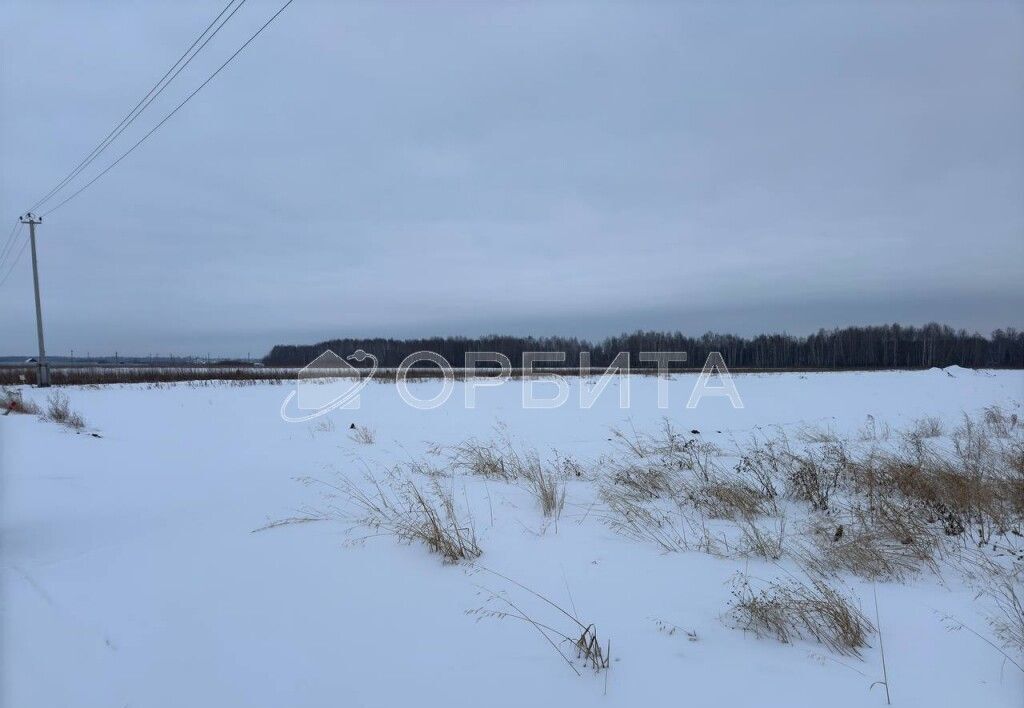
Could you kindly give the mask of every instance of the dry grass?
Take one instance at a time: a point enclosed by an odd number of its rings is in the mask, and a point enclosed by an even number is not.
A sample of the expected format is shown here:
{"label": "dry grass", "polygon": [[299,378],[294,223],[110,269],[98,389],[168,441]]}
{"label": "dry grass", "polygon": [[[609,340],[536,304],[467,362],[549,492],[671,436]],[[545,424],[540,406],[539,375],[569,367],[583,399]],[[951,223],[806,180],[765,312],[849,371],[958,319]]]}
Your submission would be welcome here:
{"label": "dry grass", "polygon": [[988,621],[994,633],[1004,646],[1015,651],[1024,657],[1024,582],[1024,572],[1020,567],[995,573],[990,573],[985,594],[993,601],[994,610],[989,616]]}
{"label": "dry grass", "polygon": [[1007,647],[1024,657],[1024,584],[1024,576],[1019,568],[1014,571],[1007,571],[991,575],[988,592],[995,604],[996,611],[989,616],[989,623],[998,639]]}
{"label": "dry grass", "polygon": [[876,421],[875,416],[868,414],[865,423],[861,428],[859,432],[859,438],[862,442],[889,441],[891,434],[891,429],[888,423]]}
{"label": "dry grass", "polygon": [[837,490],[849,467],[849,459],[845,442],[833,439],[817,448],[810,449],[801,455],[790,453],[786,466],[787,473],[785,481],[788,494],[791,498],[809,503],[812,509],[819,511],[827,511],[833,495]]}
{"label": "dry grass", "polygon": [[991,434],[1001,438],[1005,438],[1011,435],[1019,426],[1019,420],[1017,414],[1008,414],[997,406],[989,406],[984,411],[983,417],[985,426]]}
{"label": "dry grass", "polygon": [[[77,366],[73,367],[51,366],[50,382],[56,386],[78,386],[124,384],[199,382],[245,384],[295,382],[298,368],[286,368],[239,366],[239,367],[196,364],[192,366],[129,365],[125,366]],[[36,384],[37,372],[36,367],[16,367],[2,366],[0,370],[0,385]]]}
{"label": "dry grass", "polygon": [[734,470],[737,476],[757,486],[764,501],[773,506],[773,511],[777,511],[777,501],[780,495],[778,489],[777,481],[782,477],[781,470],[786,469],[794,457],[790,449],[784,434],[780,432],[778,439],[764,439],[753,437],[747,447],[740,451],[739,458]]}
{"label": "dry grass", "polygon": [[517,475],[517,468],[511,465],[507,466],[502,451],[492,442],[484,442],[472,438],[451,448],[450,460],[454,468],[463,470],[471,474],[493,479],[500,479],[506,481],[513,481]]}
{"label": "dry grass", "polygon": [[532,494],[538,502],[545,517],[559,517],[565,504],[566,492],[565,480],[559,478],[556,470],[547,470],[538,463],[527,468],[523,475]]}
{"label": "dry grass", "polygon": [[799,637],[813,639],[842,654],[859,656],[862,649],[868,646],[868,639],[875,630],[874,626],[848,596],[829,583],[825,577],[812,571],[806,571],[806,580],[793,576],[764,583],[755,589],[747,575],[739,574],[735,578],[730,616],[736,627],[763,636],[773,637],[788,644]]}
{"label": "dry grass", "polygon": [[[619,450],[617,456],[604,461],[605,475],[599,486],[604,522],[616,532],[636,540],[654,543],[666,552],[697,550],[718,556],[749,555],[777,558],[781,556],[785,525],[781,518],[773,529],[757,523],[759,517],[780,515],[772,469],[777,452],[772,444],[748,451],[732,469],[723,465],[724,453],[717,445],[679,434],[666,420],[659,434],[649,435],[614,431]],[[732,520],[740,526],[742,536],[737,540],[708,522],[709,518]]]}
{"label": "dry grass", "polygon": [[[499,428],[499,432],[494,439],[483,441],[473,437],[448,449],[449,462],[453,468],[473,475],[510,482],[535,476],[538,468],[542,467],[539,454],[535,450],[528,448],[518,449],[504,430]],[[552,466],[581,474],[582,468],[571,458],[558,457]]]}
{"label": "dry grass", "polygon": [[313,427],[312,430],[318,433],[332,433],[336,431],[336,425],[332,419],[323,416]]}
{"label": "dry grass", "polygon": [[[731,469],[721,462],[726,457],[666,427],[657,435],[618,433],[619,456],[606,461],[600,488],[604,520],[614,530],[633,539],[656,543],[664,551],[702,550],[719,555],[753,555],[772,559],[781,557],[785,525],[779,520],[765,524],[757,519],[782,517],[780,488],[790,500],[809,505],[815,519],[803,540],[797,539],[798,556],[823,573],[847,572],[864,578],[901,580],[925,568],[937,572],[946,537],[990,545],[998,539],[1014,539],[1024,532],[1024,431],[1012,416],[990,408],[978,419],[967,418],[946,436],[937,435],[942,425],[935,418],[924,418],[899,435],[891,445],[858,445],[830,434],[817,436],[803,448],[794,447],[783,432],[755,437],[732,453],[736,463]],[[735,522],[740,538],[729,532],[709,532],[705,519],[723,519]],[[840,525],[845,531],[833,538]]]}
{"label": "dry grass", "polygon": [[[944,437],[940,423],[931,417],[920,420],[901,433],[897,444],[883,449],[873,446],[864,453],[845,455],[846,471],[838,475],[836,489],[844,503],[830,503],[830,517],[813,524],[809,540],[799,548],[802,561],[820,574],[844,572],[871,579],[902,580],[924,569],[940,573],[940,561],[955,552],[1018,549],[1024,526],[1024,433],[1015,417],[991,406],[976,418],[966,417]],[[1009,644],[1024,634],[1019,590],[1020,574],[1008,576],[993,563],[977,576],[988,579],[982,589],[997,608],[992,630],[1001,638],[1009,637]]]}
{"label": "dry grass", "polygon": [[682,480],[678,470],[655,465],[627,462],[615,464],[611,477],[612,482],[623,490],[638,498],[649,499],[655,499],[673,496],[682,488]]}
{"label": "dry grass", "polygon": [[11,413],[33,415],[39,415],[41,411],[36,403],[30,399],[24,399],[21,391],[17,390],[2,389],[0,392],[0,407],[4,412],[4,416]]}
{"label": "dry grass", "polygon": [[[998,643],[1005,649],[1024,659],[1024,562],[1024,557],[995,559],[976,551],[960,557],[962,571],[969,581],[978,590],[978,598],[985,602],[987,611],[987,621]],[[1014,660],[1017,667],[1022,665]]]}
{"label": "dry grass", "polygon": [[[667,423],[657,433],[615,432],[616,452],[593,467],[600,501],[594,513],[617,533],[671,552],[696,551],[729,558],[752,557],[775,562],[790,554],[802,573],[754,585],[745,575],[738,578],[731,613],[736,626],[789,643],[800,637],[816,640],[840,653],[858,655],[876,629],[838,583],[841,576],[852,575],[873,580],[903,581],[926,569],[938,573],[956,551],[1018,548],[1024,514],[1024,430],[1014,417],[994,408],[945,432],[937,419],[925,418],[895,436],[872,420],[870,435],[861,432],[859,442],[831,434],[804,434],[805,444],[791,444],[784,432],[757,436],[727,452],[713,444],[680,433]],[[479,556],[471,517],[459,512],[445,477],[455,472],[517,484],[530,491],[545,516],[558,518],[564,508],[567,479],[585,476],[584,468],[569,457],[543,461],[534,450],[515,448],[506,435],[488,443],[474,439],[434,453],[450,465],[420,467],[412,463],[395,470],[386,485],[340,486],[361,512],[360,522],[407,540],[419,540],[450,563]],[[1013,573],[987,566],[977,573],[986,580],[983,591],[993,608],[989,624],[998,642],[1019,651],[1024,634],[1020,569]],[[567,643],[585,663],[600,669],[608,659],[592,625],[580,622],[572,631],[542,625],[516,605],[501,612],[532,624],[570,661]],[[805,513],[787,534],[787,516],[801,506]],[[410,480],[418,471],[429,477],[430,486],[419,487]]]}
{"label": "dry grass", "polygon": [[910,513],[914,513],[928,524],[938,525],[946,536],[970,539],[982,544],[991,544],[995,538],[1020,534],[1024,528],[1024,475],[1021,470],[1024,436],[1019,426],[1006,425],[1006,437],[1001,437],[1002,423],[990,424],[986,420],[1006,420],[990,411],[981,422],[967,417],[951,434],[948,441],[933,441],[911,434],[904,437],[902,449],[877,456],[862,466],[861,484],[869,487],[868,494],[877,500],[885,497],[904,501]]}
{"label": "dry grass", "polygon": [[824,574],[846,572],[867,579],[902,580],[926,568],[937,573],[939,569],[937,559],[941,551],[941,546],[935,529],[927,523],[913,503],[880,495],[868,506],[858,499],[829,516],[812,519],[805,543],[800,544],[798,554],[804,564]]}
{"label": "dry grass", "polygon": [[350,438],[361,444],[368,445],[373,445],[376,441],[376,434],[375,430],[369,427],[357,424],[353,424],[349,434]]}
{"label": "dry grass", "polygon": [[648,503],[614,486],[604,486],[601,491],[601,498],[607,510],[603,516],[605,522],[614,532],[636,541],[654,543],[664,552],[682,552],[690,549],[687,531],[687,520],[677,511],[666,510]]}
{"label": "dry grass", "polygon": [[926,417],[916,421],[913,425],[912,430],[912,434],[922,438],[935,438],[943,435],[943,427],[941,422],[938,418],[932,417]]}
{"label": "dry grass", "polygon": [[554,467],[567,479],[576,478],[583,478],[588,476],[588,472],[585,465],[570,455],[563,454],[555,451]]}
{"label": "dry grass", "polygon": [[801,557],[805,564],[821,573],[846,572],[869,579],[902,580],[918,571],[923,563],[913,546],[905,545],[873,529],[847,530],[840,539],[834,541],[831,533],[812,536],[810,547],[804,547]]}
{"label": "dry grass", "polygon": [[784,554],[786,543],[786,520],[783,515],[766,523],[760,523],[748,518],[738,521],[741,531],[741,535],[736,552],[743,556],[754,556],[773,561],[781,559]]}
{"label": "dry grass", "polygon": [[604,649],[598,639],[596,624],[590,624],[585,626],[575,644],[578,659],[582,659],[588,666],[596,672],[610,668],[610,639]]}
{"label": "dry grass", "polygon": [[619,452],[612,460],[627,460],[620,468],[613,467],[613,474],[623,477],[622,484],[635,483],[640,491],[646,489],[653,497],[674,491],[673,482],[682,471],[709,481],[717,468],[716,459],[723,453],[716,444],[693,437],[687,437],[672,426],[670,420],[664,419],[660,434],[643,434],[633,430],[627,432],[615,429],[611,431]]}
{"label": "dry grass", "polygon": [[47,399],[46,415],[49,420],[60,423],[64,422],[70,416],[70,402],[68,397],[61,392],[57,391],[50,394]]}
{"label": "dry grass", "polygon": [[545,517],[558,518],[564,507],[566,495],[566,477],[583,477],[583,467],[575,459],[555,454],[553,461],[543,461],[537,451],[532,449],[517,449],[507,435],[502,434],[494,440],[486,442],[472,438],[451,448],[448,454],[452,467],[476,476],[504,481],[521,483],[537,501]]}
{"label": "dry grass", "polygon": [[[654,544],[664,552],[698,551],[721,557],[759,557],[774,563],[790,553],[800,566],[801,574],[754,585],[745,575],[738,578],[730,615],[738,627],[790,643],[799,637],[815,640],[840,653],[858,656],[877,629],[837,581],[844,574],[874,580],[903,581],[923,571],[940,572],[941,564],[959,547],[1016,548],[1024,519],[1024,431],[1015,418],[995,408],[946,432],[937,418],[923,418],[893,437],[888,426],[870,419],[856,442],[827,431],[803,431],[804,445],[792,445],[783,432],[754,438],[728,455],[714,445],[678,433],[667,423],[655,434],[616,431],[617,454],[601,461],[598,485],[601,508],[596,514],[615,532],[637,541]],[[992,609],[988,619],[995,641],[1011,651],[1020,651],[1024,633],[1020,568],[1012,573],[988,567],[978,573],[986,580],[982,591]],[[497,477],[529,478],[530,464],[510,464],[508,454],[488,456],[474,452],[475,468]],[[785,513],[795,502],[810,510],[810,523],[803,523],[788,537]]]}
{"label": "dry grass", "polygon": [[686,499],[713,509],[727,518],[733,513],[728,507],[734,501],[745,507],[748,500],[742,498],[744,490],[733,484],[730,476],[721,470],[718,460],[723,451],[715,445],[692,437],[688,438],[673,428],[666,419],[659,434],[641,434],[634,430],[628,431],[612,430],[613,439],[619,451],[604,461],[607,481],[638,501],[645,499]]}
{"label": "dry grass", "polygon": [[814,510],[825,511],[829,509],[832,497],[839,489],[849,471],[850,461],[847,443],[831,431],[804,428],[797,434],[806,444],[805,450],[799,450],[792,445],[784,431],[779,430],[773,437],[755,437],[739,451],[739,461],[735,468],[736,475],[758,489],[763,502],[772,504],[771,513],[777,512],[777,499],[781,496],[778,489],[782,487],[789,498],[809,503]]}
{"label": "dry grass", "polygon": [[686,484],[680,491],[687,501],[702,514],[710,518],[735,520],[755,518],[774,511],[775,507],[760,489],[741,479],[722,476],[706,481],[701,480]]}
{"label": "dry grass", "polygon": [[796,436],[799,441],[809,444],[821,444],[834,443],[839,441],[840,437],[834,430],[828,429],[818,426],[808,426],[806,425],[797,430]]}
{"label": "dry grass", "polygon": [[324,514],[330,517],[341,518],[394,536],[401,540],[422,542],[432,552],[439,554],[446,563],[473,560],[483,553],[477,542],[474,521],[470,513],[458,510],[452,490],[444,488],[436,479],[432,479],[425,489],[399,473],[391,473],[383,483],[368,477],[366,489],[344,477],[336,484],[310,479],[305,481],[321,484],[332,492],[330,499],[339,493],[355,510],[354,514],[348,510],[331,505]]}
{"label": "dry grass", "polygon": [[603,510],[597,514],[610,529],[623,536],[639,542],[653,543],[666,553],[697,551],[720,557],[736,555],[756,555],[760,552],[756,548],[731,541],[725,533],[715,530],[699,512],[694,509],[677,506],[676,500],[659,500],[647,498],[617,484],[605,482],[598,488]]}
{"label": "dry grass", "polygon": [[[875,446],[860,454],[842,453],[844,470],[837,475],[834,493],[841,492],[846,504],[831,504],[828,528],[818,528],[801,552],[804,560],[824,572],[848,572],[865,578],[901,580],[925,567],[937,573],[939,559],[948,545],[943,539],[959,540],[965,545],[992,546],[999,539],[1014,539],[1021,533],[1024,517],[1024,476],[1017,471],[1022,436],[1014,420],[997,409],[987,409],[980,419],[967,418],[946,437],[940,436],[941,426],[934,418],[921,419],[900,434],[897,446],[880,449]],[[840,524],[845,528],[841,537],[833,538],[833,533]]]}
{"label": "dry grass", "polygon": [[59,391],[50,394],[47,398],[47,403],[43,418],[56,423],[75,430],[82,430],[86,425],[84,418],[78,413],[72,410],[70,406],[70,401],[67,395]]}
{"label": "dry grass", "polygon": [[[479,618],[518,619],[530,625],[540,633],[576,674],[580,676],[580,671],[562,648],[571,646],[577,661],[596,672],[609,670],[611,664],[610,639],[602,647],[595,623],[586,623],[577,616],[574,606],[571,612],[548,597],[505,575],[480,565],[474,565],[476,569],[489,573],[504,580],[538,600],[556,613],[556,621],[540,622],[533,613],[527,613],[521,603],[510,599],[507,593],[499,593],[483,586],[476,586],[488,596],[484,605],[466,612]],[[559,618],[569,620],[573,626],[565,629],[556,628]],[[493,609],[491,603],[500,603],[504,609]]]}

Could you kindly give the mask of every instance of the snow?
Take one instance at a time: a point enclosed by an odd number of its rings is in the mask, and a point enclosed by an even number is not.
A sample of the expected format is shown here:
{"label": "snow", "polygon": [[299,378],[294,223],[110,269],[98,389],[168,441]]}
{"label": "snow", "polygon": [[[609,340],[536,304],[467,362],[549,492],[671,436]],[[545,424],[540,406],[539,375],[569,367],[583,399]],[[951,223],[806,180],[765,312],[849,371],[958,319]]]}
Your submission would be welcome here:
{"label": "snow", "polygon": [[[750,374],[735,377],[746,408],[734,411],[726,398],[705,399],[695,411],[684,408],[697,375],[677,375],[668,382],[670,410],[657,409],[656,377],[631,377],[631,409],[620,410],[614,382],[589,411],[577,406],[580,379],[572,379],[569,404],[554,410],[523,410],[521,381],[477,390],[477,410],[464,410],[461,381],[447,404],[431,412],[409,408],[389,383],[372,384],[362,392],[360,410],[337,410],[324,421],[288,425],[278,415],[290,385],[117,386],[67,389],[72,405],[102,437],[79,434],[29,416],[0,417],[0,457],[3,560],[0,701],[3,706],[360,706],[699,705],[815,707],[884,705],[881,664],[876,637],[860,659],[839,656],[810,641],[786,645],[740,632],[723,621],[735,571],[773,578],[780,570],[765,561],[715,558],[695,552],[660,554],[657,548],[617,536],[588,511],[595,497],[591,481],[571,479],[561,520],[547,524],[523,488],[461,475],[452,483],[473,511],[483,555],[478,562],[540,592],[596,624],[601,643],[611,638],[612,670],[576,676],[532,627],[516,620],[477,617],[490,592],[503,592],[540,621],[555,624],[565,619],[525,591],[486,571],[443,563],[423,547],[380,536],[352,542],[361,533],[331,520],[253,530],[322,503],[318,489],[294,478],[352,476],[427,455],[431,445],[490,438],[501,425],[514,440],[545,453],[555,449],[587,462],[611,451],[611,426],[653,431],[667,415],[678,428],[723,444],[763,427],[811,424],[850,434],[870,415],[897,428],[926,415],[950,424],[993,403],[1020,414],[1024,371],[956,371]],[[926,574],[904,584],[878,583],[877,592],[894,706],[1024,705],[1024,676],[976,636],[947,630],[942,613],[983,629],[985,620],[972,592],[957,577]],[[873,618],[872,585],[850,578],[849,585]],[[370,446],[349,438],[350,422],[373,428],[378,440]],[[428,399],[440,389],[439,381],[410,384],[415,394]],[[24,396],[43,403],[43,392],[26,388]],[[670,635],[659,622],[685,630]]]}

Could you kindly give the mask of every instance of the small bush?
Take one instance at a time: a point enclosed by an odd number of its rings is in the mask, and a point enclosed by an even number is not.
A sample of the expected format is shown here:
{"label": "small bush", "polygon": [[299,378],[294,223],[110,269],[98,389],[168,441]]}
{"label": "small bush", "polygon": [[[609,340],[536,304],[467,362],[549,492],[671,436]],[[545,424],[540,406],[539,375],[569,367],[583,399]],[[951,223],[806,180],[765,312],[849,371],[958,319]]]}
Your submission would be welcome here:
{"label": "small bush", "polygon": [[737,476],[742,479],[748,479],[759,488],[761,497],[775,508],[779,493],[775,482],[781,477],[780,472],[787,464],[792,457],[787,448],[780,449],[785,443],[784,439],[780,441],[772,440],[761,441],[755,437],[747,448],[741,452],[739,460],[734,469]]}
{"label": "small bush", "polygon": [[832,495],[837,490],[850,461],[843,441],[834,441],[825,444],[816,450],[809,450],[805,455],[794,455],[788,468],[787,489],[792,498],[810,503],[813,510],[824,511],[828,510]]}
{"label": "small bush", "polygon": [[66,395],[59,391],[50,394],[47,399],[46,417],[53,422],[62,423],[66,422],[71,413],[69,400]]}
{"label": "small bush", "polygon": [[68,417],[66,424],[68,427],[76,430],[81,430],[86,427],[86,423],[83,417],[76,412],[72,412]]}
{"label": "small bush", "polygon": [[581,478],[585,476],[587,472],[583,464],[571,456],[563,455],[556,453],[555,460],[556,468],[560,469],[564,474],[568,478],[574,477]]}
{"label": "small bush", "polygon": [[76,430],[80,430],[84,428],[86,424],[84,418],[79,414],[70,408],[70,402],[68,396],[58,390],[48,396],[46,410],[43,417],[48,420],[56,423]]}

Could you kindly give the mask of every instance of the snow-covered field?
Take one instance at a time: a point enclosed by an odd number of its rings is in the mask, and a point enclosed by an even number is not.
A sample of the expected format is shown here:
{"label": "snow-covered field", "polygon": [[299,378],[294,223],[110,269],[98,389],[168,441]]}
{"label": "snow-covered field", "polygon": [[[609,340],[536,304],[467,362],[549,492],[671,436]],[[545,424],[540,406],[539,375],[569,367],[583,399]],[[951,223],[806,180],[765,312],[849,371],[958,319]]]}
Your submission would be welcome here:
{"label": "snow-covered field", "polygon": [[[884,706],[881,659],[877,634],[859,658],[839,655],[808,639],[785,644],[733,628],[727,616],[736,571],[767,580],[794,568],[788,556],[776,563],[753,557],[717,557],[695,551],[671,553],[618,534],[606,524],[595,489],[604,456],[617,454],[610,428],[655,433],[666,415],[679,430],[728,449],[752,434],[778,425],[794,436],[807,425],[855,438],[870,417],[897,430],[926,415],[938,418],[947,430],[992,404],[1024,417],[1024,372],[951,369],[917,372],[752,374],[735,377],[746,408],[734,411],[726,398],[705,399],[695,411],[684,407],[697,376],[677,375],[668,384],[670,410],[657,409],[656,377],[632,377],[630,410],[620,410],[613,384],[589,411],[576,406],[579,379],[573,379],[569,404],[554,410],[522,410],[521,381],[479,390],[476,410],[462,407],[463,382],[443,407],[426,412],[405,406],[392,384],[372,384],[363,391],[360,410],[341,410],[305,424],[284,423],[278,413],[290,385],[119,386],[65,390],[98,438],[23,414],[0,417],[2,572],[0,703],[4,706],[591,706]],[[986,635],[985,605],[955,572],[923,572],[905,582],[877,582],[878,607],[893,706],[1024,706],[1024,674],[973,633],[951,631],[946,614]],[[538,622],[570,633],[566,617],[517,584],[470,564],[446,564],[419,543],[407,543],[332,519],[259,528],[347,502],[324,499],[322,482],[382,475],[389,466],[422,459],[448,473],[440,481],[472,516],[482,554],[477,563],[546,596],[596,628],[601,644],[611,639],[611,670],[570,669],[535,625],[487,613],[509,608],[502,596]],[[557,451],[578,461],[585,474],[567,480],[565,509],[557,520],[546,519],[524,486],[448,470],[444,450],[467,439],[489,440],[502,435],[547,459]],[[868,617],[876,619],[872,582],[848,576],[845,581]],[[357,442],[350,433],[351,422],[375,431],[375,443]],[[438,391],[439,381],[410,384],[425,399]],[[44,403],[44,392],[25,388],[25,397]]]}

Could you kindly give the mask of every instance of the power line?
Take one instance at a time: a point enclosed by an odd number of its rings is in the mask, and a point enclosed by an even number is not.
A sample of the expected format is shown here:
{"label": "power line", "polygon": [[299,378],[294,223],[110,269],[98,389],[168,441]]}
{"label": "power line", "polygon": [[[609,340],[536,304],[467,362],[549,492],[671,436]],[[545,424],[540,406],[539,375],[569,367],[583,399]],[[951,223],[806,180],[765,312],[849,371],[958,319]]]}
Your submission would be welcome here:
{"label": "power line", "polygon": [[[47,201],[77,176],[138,118],[141,114],[188,65],[217,33],[246,0],[241,2],[222,24],[218,26],[195,52],[188,56],[191,51],[236,0],[230,0],[224,8],[193,42],[185,52],[167,71],[161,78],[121,121],[74,169],[30,209],[36,209]],[[178,65],[182,64],[170,79],[166,79]],[[181,64],[187,55],[188,60]]]}
{"label": "power line", "polygon": [[[121,121],[114,129],[53,188],[32,206],[29,211],[36,210],[73,180],[116,140],[194,59],[242,6],[246,0],[241,1],[203,42],[203,38],[237,0],[230,0],[227,4],[208,26],[196,38],[188,48]],[[193,52],[192,51],[201,40],[202,44]]]}
{"label": "power line", "polygon": [[0,249],[0,270],[2,270],[4,263],[15,240],[15,234],[21,225],[20,221],[15,221],[11,231],[6,240],[2,249]]}
{"label": "power line", "polygon": [[51,209],[45,212],[44,216],[51,214],[76,197],[102,177],[136,149],[174,115],[208,84],[273,22],[295,0],[288,0],[284,4],[223,63],[204,81],[158,123],[132,146],[91,180]]}
{"label": "power line", "polygon": [[10,276],[19,262],[24,253],[29,239],[25,239],[22,243],[21,247],[14,259],[11,263],[9,268],[0,280],[0,286],[2,286]]}

